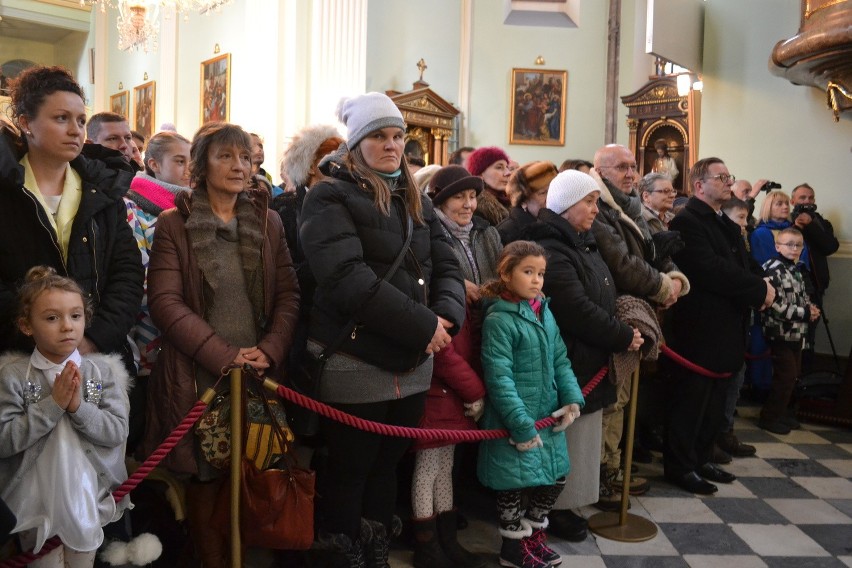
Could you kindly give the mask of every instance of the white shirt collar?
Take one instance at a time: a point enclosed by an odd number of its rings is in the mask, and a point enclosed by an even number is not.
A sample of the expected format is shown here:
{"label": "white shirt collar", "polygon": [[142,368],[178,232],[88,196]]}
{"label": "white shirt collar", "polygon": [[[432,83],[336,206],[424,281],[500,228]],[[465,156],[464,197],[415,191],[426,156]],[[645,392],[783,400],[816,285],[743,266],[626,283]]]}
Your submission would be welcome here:
{"label": "white shirt collar", "polygon": [[82,362],[82,357],[77,349],[65,360],[58,364],[47,359],[36,347],[31,356],[30,362],[34,368],[44,371],[48,371],[55,368],[61,371],[69,360],[74,362],[79,367]]}

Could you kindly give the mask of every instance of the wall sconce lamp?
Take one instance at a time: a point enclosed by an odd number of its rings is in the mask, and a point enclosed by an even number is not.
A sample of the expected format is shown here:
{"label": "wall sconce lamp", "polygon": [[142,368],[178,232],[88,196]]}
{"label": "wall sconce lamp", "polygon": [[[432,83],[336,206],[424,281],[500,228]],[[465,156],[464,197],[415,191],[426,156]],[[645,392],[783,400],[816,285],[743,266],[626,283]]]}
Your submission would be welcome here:
{"label": "wall sconce lamp", "polygon": [[690,90],[703,91],[703,82],[700,77],[694,78],[692,73],[683,73],[678,75],[677,76],[677,88],[679,96],[685,96],[689,94]]}
{"label": "wall sconce lamp", "polygon": [[545,65],[545,58],[544,60],[543,56],[540,55],[535,59],[534,64],[537,65]]}

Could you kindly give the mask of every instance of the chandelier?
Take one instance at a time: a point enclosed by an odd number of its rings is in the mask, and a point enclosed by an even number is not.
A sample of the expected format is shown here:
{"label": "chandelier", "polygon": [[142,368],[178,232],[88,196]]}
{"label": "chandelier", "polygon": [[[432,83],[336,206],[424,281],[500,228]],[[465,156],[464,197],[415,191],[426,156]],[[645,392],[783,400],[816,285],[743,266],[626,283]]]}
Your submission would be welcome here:
{"label": "chandelier", "polygon": [[119,33],[118,46],[119,50],[142,50],[146,52],[156,50],[158,45],[159,19],[158,19],[160,8],[174,9],[175,13],[183,14],[186,20],[191,12],[206,14],[218,11],[233,0],[80,0],[81,5],[99,6],[101,11],[105,13],[107,6],[118,9],[117,28]]}

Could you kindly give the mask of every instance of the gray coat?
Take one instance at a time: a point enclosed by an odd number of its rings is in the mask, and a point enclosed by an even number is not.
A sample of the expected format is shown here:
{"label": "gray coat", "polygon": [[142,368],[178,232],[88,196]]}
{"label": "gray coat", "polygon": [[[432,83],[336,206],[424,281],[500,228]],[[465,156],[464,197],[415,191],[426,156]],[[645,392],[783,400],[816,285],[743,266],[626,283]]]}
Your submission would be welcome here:
{"label": "gray coat", "polygon": [[450,241],[464,278],[476,284],[481,285],[497,278],[496,268],[499,257],[502,251],[501,239],[497,229],[481,218],[473,217],[473,227],[470,233],[470,246],[479,274],[479,280],[475,278],[474,270],[462,243],[442,222],[441,225],[447,237]]}
{"label": "gray coat", "polygon": [[[38,401],[26,404],[27,370],[31,355],[17,352],[0,356],[0,487],[5,495],[11,494],[35,464],[51,432],[66,412],[56,404],[45,384]],[[130,380],[120,358],[115,355],[90,354],[84,357],[80,368],[84,381],[95,376],[92,367],[97,367],[102,381],[102,393],[99,405],[82,401],[76,413],[69,414],[73,427],[79,434],[86,455],[98,475],[100,489],[113,490],[127,479],[124,457],[128,426]],[[119,512],[130,505],[130,498],[126,498],[116,507]]]}

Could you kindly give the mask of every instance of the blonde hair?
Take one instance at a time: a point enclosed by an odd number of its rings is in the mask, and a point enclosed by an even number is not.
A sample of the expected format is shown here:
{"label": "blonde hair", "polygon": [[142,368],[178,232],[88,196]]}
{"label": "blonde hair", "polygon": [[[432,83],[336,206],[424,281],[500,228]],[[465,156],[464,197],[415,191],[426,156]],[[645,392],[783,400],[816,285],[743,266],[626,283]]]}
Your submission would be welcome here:
{"label": "blonde hair", "polygon": [[161,164],[165,155],[171,147],[180,142],[190,145],[192,143],[183,136],[177,133],[168,131],[164,131],[158,133],[151,138],[148,143],[145,152],[144,161],[145,173],[152,177],[157,177],[155,172],[149,166],[148,161],[152,159]]}
{"label": "blonde hair", "polygon": [[511,243],[504,247],[498,260],[496,271],[498,278],[483,285],[480,290],[484,297],[498,297],[502,294],[508,291],[508,289],[503,278],[510,276],[513,270],[527,257],[540,257],[547,258],[546,250],[536,242],[519,240]]}
{"label": "blonde hair", "polygon": [[85,295],[77,282],[68,277],[61,276],[50,266],[36,266],[29,269],[25,276],[24,282],[18,291],[17,306],[18,304],[17,321],[29,321],[32,308],[38,297],[46,291],[56,289],[80,295],[84,306],[86,325],[91,321],[93,310],[91,303]]}
{"label": "blonde hair", "polygon": [[778,201],[790,203],[790,197],[784,192],[779,190],[775,190],[768,193],[762,204],[758,220],[762,222],[766,222],[771,220],[771,209],[775,202]]}

